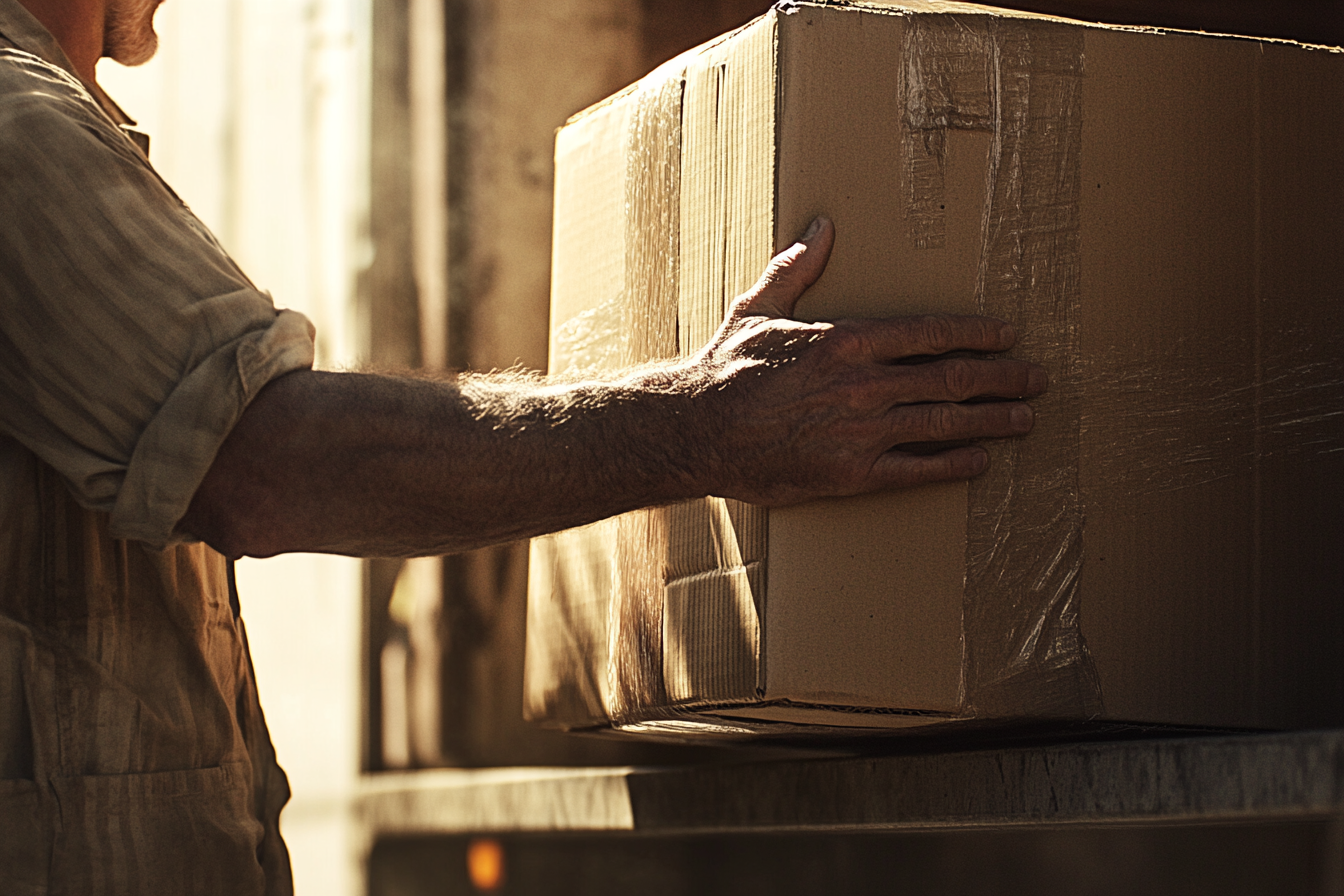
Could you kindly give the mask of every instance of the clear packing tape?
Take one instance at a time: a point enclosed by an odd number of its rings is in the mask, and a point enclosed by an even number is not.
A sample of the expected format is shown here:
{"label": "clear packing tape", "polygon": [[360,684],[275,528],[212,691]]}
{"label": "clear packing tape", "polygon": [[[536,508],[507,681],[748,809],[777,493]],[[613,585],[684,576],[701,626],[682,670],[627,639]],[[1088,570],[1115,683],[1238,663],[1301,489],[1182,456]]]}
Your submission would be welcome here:
{"label": "clear packing tape", "polygon": [[991,132],[987,190],[976,298],[980,313],[1013,321],[1021,336],[1017,352],[1054,371],[1054,386],[1039,411],[1030,451],[1009,441],[987,473],[970,484],[967,541],[967,576],[963,615],[963,704],[972,715],[1039,715],[1089,719],[1102,711],[1101,687],[1079,628],[1077,607],[1083,520],[1078,471],[1083,392],[1078,388],[1080,279],[1079,221],[1083,53],[1083,31],[1044,23],[979,16],[920,15],[909,18],[905,33],[903,84],[910,237],[918,247],[941,248],[944,238],[941,201],[946,131],[954,128]]}
{"label": "clear packing tape", "polygon": [[[1083,29],[1046,21],[976,15],[906,15],[901,77],[902,129],[907,237],[919,248],[940,248],[946,239],[941,200],[948,131],[987,131],[990,143],[976,300],[981,313],[1014,321],[1021,341],[1012,354],[1044,364],[1053,374],[1030,441],[999,444],[990,471],[970,484],[962,623],[963,670],[960,712],[941,719],[1093,719],[1105,711],[1101,684],[1078,621],[1085,509],[1094,492],[1112,499],[1193,488],[1223,478],[1252,476],[1263,458],[1344,453],[1344,343],[1331,333],[1284,332],[1218,339],[1203,333],[1158,355],[1122,346],[1083,345],[1080,233]],[[526,715],[551,725],[677,732],[688,726],[726,734],[792,730],[790,725],[733,721],[698,713],[759,701],[764,682],[761,643],[767,591],[767,512],[715,498],[635,513],[534,541],[529,623],[528,653]],[[717,232],[717,246],[701,246],[680,202],[682,176],[731,180],[730,172],[692,169],[692,141],[715,141],[683,113],[697,90],[713,90],[722,103],[731,68],[707,66],[715,81],[689,79],[686,56],[648,77],[617,101],[624,119],[624,289],[558,326],[553,343],[553,373],[596,372],[675,356],[699,348],[745,273],[724,262],[714,306],[688,305],[687,294],[706,292],[679,282],[680,253],[724,251],[733,234]],[[1088,453],[1084,443],[1099,432],[1106,451]]]}

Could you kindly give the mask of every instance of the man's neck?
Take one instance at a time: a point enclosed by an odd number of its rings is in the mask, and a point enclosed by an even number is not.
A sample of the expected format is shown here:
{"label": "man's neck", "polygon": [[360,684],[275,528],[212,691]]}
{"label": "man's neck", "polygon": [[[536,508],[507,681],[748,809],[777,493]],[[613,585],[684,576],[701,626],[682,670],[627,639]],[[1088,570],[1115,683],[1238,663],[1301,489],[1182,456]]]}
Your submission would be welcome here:
{"label": "man's neck", "polygon": [[18,0],[52,34],[70,60],[79,76],[92,84],[96,79],[96,64],[103,54],[104,27],[106,0]]}

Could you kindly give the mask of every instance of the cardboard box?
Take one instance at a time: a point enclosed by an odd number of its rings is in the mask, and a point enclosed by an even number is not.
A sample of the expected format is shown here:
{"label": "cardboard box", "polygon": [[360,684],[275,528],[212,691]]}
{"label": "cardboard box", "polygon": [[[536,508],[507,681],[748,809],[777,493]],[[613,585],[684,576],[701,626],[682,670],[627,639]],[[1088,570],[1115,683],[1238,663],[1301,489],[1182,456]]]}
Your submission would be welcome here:
{"label": "cardboard box", "polygon": [[1014,355],[1046,364],[1053,381],[1029,438],[992,444],[992,470],[975,481],[768,511],[719,498],[644,511],[533,541],[529,602],[526,715],[557,727],[721,733],[1108,720],[1157,725],[1268,728],[1344,725],[1344,54],[1289,43],[1092,25],[956,4],[784,4],[741,30],[676,59],[619,95],[574,117],[557,135],[551,371],[599,370],[694,351],[714,333],[728,303],[821,212],[834,219],[839,237],[827,272],[798,307],[807,320],[944,311],[991,314],[1014,321],[1022,339]]}

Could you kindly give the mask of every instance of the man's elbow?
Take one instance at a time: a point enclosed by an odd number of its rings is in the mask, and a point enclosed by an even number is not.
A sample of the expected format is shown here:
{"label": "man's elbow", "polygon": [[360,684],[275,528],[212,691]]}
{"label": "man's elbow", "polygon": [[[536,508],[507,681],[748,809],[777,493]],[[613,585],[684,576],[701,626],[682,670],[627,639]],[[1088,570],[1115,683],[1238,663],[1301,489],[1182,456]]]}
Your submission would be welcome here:
{"label": "man's elbow", "polygon": [[268,502],[242,481],[229,481],[212,469],[197,491],[179,525],[180,529],[231,559],[246,557],[269,557],[286,551],[283,520],[268,511]]}

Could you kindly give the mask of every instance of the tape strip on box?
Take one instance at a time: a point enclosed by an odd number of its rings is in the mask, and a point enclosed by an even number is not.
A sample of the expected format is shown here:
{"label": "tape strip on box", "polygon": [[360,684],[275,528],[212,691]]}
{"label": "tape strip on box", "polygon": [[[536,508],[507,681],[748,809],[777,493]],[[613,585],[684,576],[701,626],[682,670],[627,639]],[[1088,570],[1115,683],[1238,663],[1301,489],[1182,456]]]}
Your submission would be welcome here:
{"label": "tape strip on box", "polygon": [[1037,421],[1029,451],[1012,439],[996,446],[991,470],[971,483],[969,494],[967,577],[963,611],[963,710],[970,715],[1088,718],[1103,711],[1100,683],[1079,627],[1077,585],[1082,563],[1083,514],[1078,472],[1082,395],[1076,375],[1079,369],[1081,79],[1083,72],[1082,30],[1050,23],[981,16],[914,15],[907,20],[902,86],[906,113],[908,220],[914,245],[931,248],[943,245],[941,197],[946,129],[955,127],[992,132],[977,300],[981,313],[1013,321],[1020,337],[1016,353],[1045,365],[1053,373],[1052,391],[1036,403]]}

